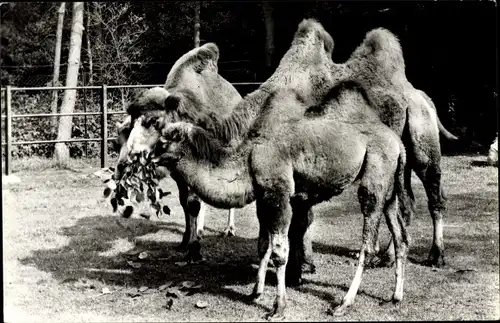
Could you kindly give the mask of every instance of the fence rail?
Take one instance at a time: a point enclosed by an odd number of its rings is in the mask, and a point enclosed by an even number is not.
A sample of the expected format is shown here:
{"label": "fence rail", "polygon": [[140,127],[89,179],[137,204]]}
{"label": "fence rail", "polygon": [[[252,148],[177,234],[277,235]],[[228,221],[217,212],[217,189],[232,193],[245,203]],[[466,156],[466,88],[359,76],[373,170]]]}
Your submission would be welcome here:
{"label": "fence rail", "polygon": [[[17,87],[9,86],[0,89],[5,98],[5,115],[1,115],[1,119],[5,121],[5,135],[6,141],[0,144],[5,147],[5,154],[6,158],[5,167],[5,174],[9,176],[12,172],[12,146],[17,145],[44,144],[82,142],[101,142],[101,150],[100,159],[102,168],[107,166],[108,155],[107,151],[108,141],[116,139],[116,137],[108,137],[108,115],[126,114],[126,111],[108,111],[107,106],[107,89],[138,88],[149,88],[158,86],[162,87],[164,84],[154,84],[152,85],[112,85],[67,87],[63,86],[59,87]],[[83,138],[59,140],[12,141],[12,119],[19,118],[59,117],[62,116],[101,116],[101,138]],[[12,92],[67,90],[88,90],[86,89],[101,90],[100,112],[55,113],[15,114],[12,113]],[[263,83],[257,82],[236,82],[231,84],[237,86],[252,85],[260,85]]]}

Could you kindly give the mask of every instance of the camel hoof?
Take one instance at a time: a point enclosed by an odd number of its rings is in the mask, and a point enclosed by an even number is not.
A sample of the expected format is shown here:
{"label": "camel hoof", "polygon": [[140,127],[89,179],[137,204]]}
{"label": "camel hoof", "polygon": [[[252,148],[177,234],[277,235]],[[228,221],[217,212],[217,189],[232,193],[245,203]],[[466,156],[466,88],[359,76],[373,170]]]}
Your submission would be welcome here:
{"label": "camel hoof", "polygon": [[334,316],[343,316],[347,313],[346,312],[349,305],[343,304],[342,304],[332,309],[331,307],[328,311],[328,314]]}
{"label": "camel hoof", "polygon": [[278,301],[278,300],[274,302],[273,310],[266,315],[266,319],[270,321],[281,321],[285,319],[284,310],[285,312],[286,303],[283,301]]}
{"label": "camel hoof", "polygon": [[245,296],[245,299],[247,303],[252,304],[258,302],[261,298],[262,294],[261,293],[253,292],[249,295]]}
{"label": "camel hoof", "polygon": [[174,248],[177,251],[182,252],[187,250],[187,248],[188,244],[183,242],[182,242]]}
{"label": "camel hoof", "polygon": [[235,236],[235,229],[231,227],[226,228],[223,232],[221,232],[220,236],[225,237],[231,237]]}
{"label": "camel hoof", "polygon": [[393,297],[392,298],[388,300],[384,300],[379,303],[379,306],[384,307],[386,307],[394,305],[400,304],[401,300],[401,299],[398,300],[397,298]]}
{"label": "camel hoof", "polygon": [[204,259],[201,254],[202,253],[196,252],[189,252],[183,257],[183,261],[187,262],[196,263],[200,263],[204,261]]}
{"label": "camel hoof", "polygon": [[312,274],[316,273],[316,266],[314,264],[305,262],[307,263],[305,263],[302,264],[302,273],[308,273]]}
{"label": "camel hoof", "polygon": [[423,262],[424,265],[430,267],[434,267],[441,268],[445,267],[446,263],[445,265],[444,257],[440,256],[434,257],[436,256],[429,256],[428,259]]}
{"label": "camel hoof", "polygon": [[366,268],[391,268],[395,264],[395,260],[393,258],[383,255],[385,256],[376,256],[374,257],[370,260],[366,262],[365,263]]}
{"label": "camel hoof", "polygon": [[286,281],[286,286],[295,287],[299,286],[303,284],[303,279],[300,277],[292,277],[288,278],[287,276]]}
{"label": "camel hoof", "polygon": [[284,314],[269,313],[266,317],[267,320],[272,322],[279,321],[283,321],[285,318]]}

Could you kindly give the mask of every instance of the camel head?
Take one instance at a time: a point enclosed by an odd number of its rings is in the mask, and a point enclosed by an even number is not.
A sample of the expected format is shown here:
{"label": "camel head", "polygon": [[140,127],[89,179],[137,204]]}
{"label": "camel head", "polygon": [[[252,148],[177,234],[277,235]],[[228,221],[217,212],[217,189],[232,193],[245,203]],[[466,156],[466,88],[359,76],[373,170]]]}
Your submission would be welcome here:
{"label": "camel head", "polygon": [[195,127],[194,125],[186,122],[166,123],[165,118],[157,116],[141,116],[136,121],[127,141],[127,159],[130,163],[146,156],[150,156],[155,163],[162,166],[167,166],[176,162],[185,155],[187,144],[191,139],[190,135]]}

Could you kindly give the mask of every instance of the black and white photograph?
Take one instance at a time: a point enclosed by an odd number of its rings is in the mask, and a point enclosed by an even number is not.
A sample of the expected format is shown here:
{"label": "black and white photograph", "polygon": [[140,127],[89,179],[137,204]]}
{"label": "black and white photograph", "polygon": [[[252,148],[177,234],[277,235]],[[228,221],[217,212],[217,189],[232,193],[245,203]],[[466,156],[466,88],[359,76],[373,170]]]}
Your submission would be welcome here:
{"label": "black and white photograph", "polygon": [[0,67],[2,174],[3,322],[60,322],[411,321],[500,320],[498,121],[498,4],[495,0],[381,1],[298,1],[202,1],[0,2]]}

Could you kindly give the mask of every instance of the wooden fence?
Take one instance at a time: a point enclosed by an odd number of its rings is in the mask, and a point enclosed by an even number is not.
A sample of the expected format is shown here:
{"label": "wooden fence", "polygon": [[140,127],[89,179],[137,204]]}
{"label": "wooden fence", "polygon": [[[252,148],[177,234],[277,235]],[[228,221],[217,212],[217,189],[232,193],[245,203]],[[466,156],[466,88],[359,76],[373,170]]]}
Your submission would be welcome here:
{"label": "wooden fence", "polygon": [[[108,89],[138,88],[149,88],[158,86],[162,87],[162,85],[119,85],[107,86],[109,85],[93,86],[63,87],[15,87],[9,86],[1,89],[2,95],[5,95],[5,115],[0,115],[5,123],[5,141],[1,143],[5,148],[5,174],[9,176],[12,172],[12,149],[13,145],[45,144],[67,142],[101,142],[101,151],[100,156],[102,168],[107,167],[107,161],[108,141],[116,139],[113,137],[108,137],[108,115],[121,114],[125,114],[125,111],[108,111],[107,106],[107,93]],[[94,116],[97,115],[101,116],[101,138],[83,138],[63,140],[45,140],[23,141],[12,141],[12,119],[16,118],[39,117],[81,116]],[[12,113],[12,93],[18,91],[42,91],[65,90],[77,90],[79,89],[100,90],[100,112],[94,112],[61,113],[15,114]],[[237,86],[250,85],[259,85],[262,83],[254,82],[241,82],[237,83],[231,84]]]}

